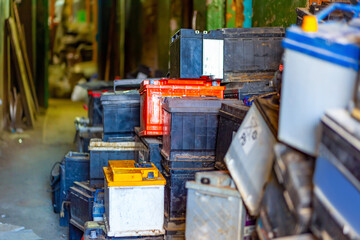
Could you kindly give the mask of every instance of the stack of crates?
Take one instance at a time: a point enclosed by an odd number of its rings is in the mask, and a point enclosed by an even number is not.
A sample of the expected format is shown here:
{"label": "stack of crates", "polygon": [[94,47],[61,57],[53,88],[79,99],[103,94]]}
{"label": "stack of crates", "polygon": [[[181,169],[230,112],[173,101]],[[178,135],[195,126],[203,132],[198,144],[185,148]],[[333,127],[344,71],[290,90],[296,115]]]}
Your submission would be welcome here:
{"label": "stack of crates", "polygon": [[143,81],[140,88],[141,101],[140,116],[140,136],[159,136],[163,135],[163,116],[162,105],[165,97],[171,98],[187,96],[192,97],[211,96],[223,98],[224,90],[225,88],[220,86],[220,79],[211,79],[208,77],[200,77],[202,78],[186,79],[177,79],[147,80]]}
{"label": "stack of crates", "polygon": [[89,109],[89,113],[93,119],[92,124],[99,124],[100,120],[102,123],[102,138],[91,138],[88,146],[89,152],[87,157],[88,163],[86,172],[87,177],[83,179],[79,179],[70,186],[68,193],[71,204],[69,210],[71,214],[69,230],[69,239],[76,239],[79,234],[85,231],[84,225],[88,221],[99,220],[103,220],[102,216],[104,211],[104,203],[102,191],[103,191],[104,181],[103,167],[107,167],[110,160],[135,160],[135,153],[140,149],[139,144],[135,143],[134,138],[134,127],[139,125],[140,120],[139,116],[140,110],[140,96],[137,90],[130,90],[128,91],[123,91],[105,92],[100,95],[94,95],[90,102],[94,103],[94,109]]}
{"label": "stack of crates", "polygon": [[[188,151],[190,159],[177,161],[169,161],[169,159],[173,160],[174,152],[169,149],[169,145],[164,146],[165,140],[170,143],[168,130],[172,131],[164,123],[166,114],[163,110],[164,101],[169,101],[186,96],[190,97],[211,96],[218,97],[217,102],[223,98],[224,87],[220,87],[220,80],[215,80],[208,77],[200,77],[202,78],[182,79],[165,79],[152,81],[148,80],[143,81],[140,88],[141,99],[140,120],[140,128],[134,129],[137,135],[136,140],[143,144],[142,150],[137,154],[137,162],[152,162],[161,170],[164,176],[167,181],[165,189],[165,227],[167,238],[184,238],[186,197],[185,182],[194,179],[194,175],[197,171],[204,170],[212,170],[214,167],[214,152],[216,135],[217,123],[217,117],[212,124],[211,135],[203,137],[201,147],[198,148],[197,157],[191,151]],[[210,155],[209,159],[201,158],[206,155]],[[198,105],[195,111],[201,111]],[[184,133],[171,134],[174,136]],[[214,144],[208,144],[205,142],[213,142]],[[206,140],[208,136],[212,139]],[[194,113],[189,113],[190,117]],[[208,150],[206,153],[206,144]],[[221,103],[217,106],[220,108]]]}
{"label": "stack of crates", "polygon": [[[317,25],[317,30],[309,31],[305,27],[292,26],[287,29],[286,37],[283,42],[284,51],[284,72],[282,81],[280,110],[277,137],[284,144],[275,144],[274,150],[275,158],[275,163],[261,203],[258,225],[258,234],[267,238],[271,237],[279,238],[287,236],[307,233],[311,230],[314,235],[321,239],[360,239],[359,209],[356,205],[360,198],[359,183],[359,144],[359,122],[351,117],[350,113],[346,109],[353,97],[354,87],[358,77],[360,48],[357,39],[360,35],[359,29],[343,22],[330,22]],[[320,13],[316,17],[306,17],[315,21],[321,21],[325,15]],[[342,6],[334,4],[334,8]]]}
{"label": "stack of crates", "polygon": [[139,150],[139,144],[135,143],[134,138],[134,127],[139,125],[140,119],[139,115],[140,111],[140,94],[135,90],[128,91],[116,91],[112,93],[104,93],[101,97],[101,103],[103,107],[103,139],[91,139],[89,147],[90,155],[90,187],[101,188],[103,185],[104,177],[102,168],[107,166],[109,160],[135,160],[135,152]]}
{"label": "stack of crates", "polygon": [[194,180],[196,173],[200,171],[209,171],[214,170],[215,164],[215,153],[219,114],[222,103],[239,103],[239,100],[224,100],[220,98],[212,97],[184,97],[182,98],[167,98],[163,106],[164,127],[163,146],[161,151],[162,157],[163,174],[167,181],[165,189],[165,229],[169,232],[177,233],[183,232],[185,228],[186,210],[186,200],[187,194],[185,186],[186,182]]}

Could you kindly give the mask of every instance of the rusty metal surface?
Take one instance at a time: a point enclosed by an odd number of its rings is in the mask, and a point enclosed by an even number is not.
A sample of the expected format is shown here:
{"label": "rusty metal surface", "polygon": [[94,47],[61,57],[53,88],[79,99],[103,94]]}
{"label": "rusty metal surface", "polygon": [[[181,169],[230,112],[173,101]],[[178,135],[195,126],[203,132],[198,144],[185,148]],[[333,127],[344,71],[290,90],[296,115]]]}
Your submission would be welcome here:
{"label": "rusty metal surface", "polygon": [[222,83],[226,83],[237,82],[237,83],[246,82],[256,81],[271,80],[274,76],[274,74],[275,72],[270,71],[272,72],[252,72],[236,73],[232,72],[224,73],[224,79],[222,82]]}
{"label": "rusty metal surface", "polygon": [[101,151],[105,150],[118,151],[131,150],[138,151],[136,150],[141,150],[143,147],[141,143],[133,142],[105,142],[100,139],[91,139],[89,147],[90,152],[91,151]]}

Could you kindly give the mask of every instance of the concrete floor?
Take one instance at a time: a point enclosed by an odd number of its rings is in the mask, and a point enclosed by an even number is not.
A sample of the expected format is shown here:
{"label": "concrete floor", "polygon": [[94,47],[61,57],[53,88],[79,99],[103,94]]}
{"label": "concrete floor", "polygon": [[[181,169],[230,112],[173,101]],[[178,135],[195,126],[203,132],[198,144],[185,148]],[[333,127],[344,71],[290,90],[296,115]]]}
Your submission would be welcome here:
{"label": "concrete floor", "polygon": [[68,100],[57,100],[51,99],[46,114],[39,117],[33,130],[26,130],[20,134],[3,133],[0,143],[0,222],[23,226],[28,229],[33,229],[36,234],[46,240],[67,239],[68,228],[58,226],[59,216],[52,211],[51,194],[49,185],[50,181],[50,171],[54,163],[61,160],[68,151],[74,148],[73,142],[75,133],[74,120],[75,116],[86,116],[86,112],[83,108],[81,103],[75,103]]}

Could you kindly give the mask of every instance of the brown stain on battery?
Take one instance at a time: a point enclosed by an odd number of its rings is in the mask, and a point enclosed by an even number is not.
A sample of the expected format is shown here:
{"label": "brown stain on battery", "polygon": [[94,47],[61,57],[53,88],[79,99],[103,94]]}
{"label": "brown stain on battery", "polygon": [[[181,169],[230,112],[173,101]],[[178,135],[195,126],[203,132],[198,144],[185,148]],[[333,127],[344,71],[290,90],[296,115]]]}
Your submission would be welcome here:
{"label": "brown stain on battery", "polygon": [[274,72],[260,72],[256,73],[235,73],[231,75],[229,75],[229,81],[243,82],[258,81],[267,80],[265,79],[271,80],[274,76]]}

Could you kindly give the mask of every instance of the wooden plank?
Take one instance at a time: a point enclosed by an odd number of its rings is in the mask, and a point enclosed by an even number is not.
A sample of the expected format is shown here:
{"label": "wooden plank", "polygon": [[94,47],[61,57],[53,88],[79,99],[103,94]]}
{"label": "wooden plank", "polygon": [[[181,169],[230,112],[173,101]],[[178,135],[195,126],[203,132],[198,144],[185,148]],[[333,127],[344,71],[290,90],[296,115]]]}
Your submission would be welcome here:
{"label": "wooden plank", "polygon": [[97,63],[98,55],[98,43],[96,37],[96,36],[98,32],[98,0],[93,0],[93,22],[92,20],[93,28],[93,34],[92,32],[93,38],[92,44],[93,46],[93,58],[92,60],[96,63]]}
{"label": "wooden plank", "polygon": [[16,3],[13,4],[14,11],[15,21],[17,28],[18,34],[20,41],[21,50],[23,55],[25,65],[28,77],[28,79],[35,107],[37,114],[39,111],[39,106],[37,98],[35,86],[31,69],[27,52],[26,41],[26,37],[22,27],[21,26],[18,10]]}
{"label": "wooden plank", "polygon": [[31,94],[30,87],[28,82],[26,70],[24,61],[22,53],[14,19],[11,16],[7,21],[8,29],[11,41],[11,46],[13,50],[14,54],[14,60],[16,72],[22,98],[28,126],[33,127],[35,120],[35,113],[34,115],[35,106]]}
{"label": "wooden plank", "polygon": [[[10,92],[11,94],[10,85],[11,85],[10,80],[10,68],[9,70],[10,64],[9,65],[10,59],[8,38],[8,31],[4,31],[4,56],[3,75],[4,83],[3,92],[4,96],[3,99],[4,111],[3,115],[4,123],[8,123],[10,113],[9,109],[10,101]],[[6,22],[4,26],[6,30]]]}

